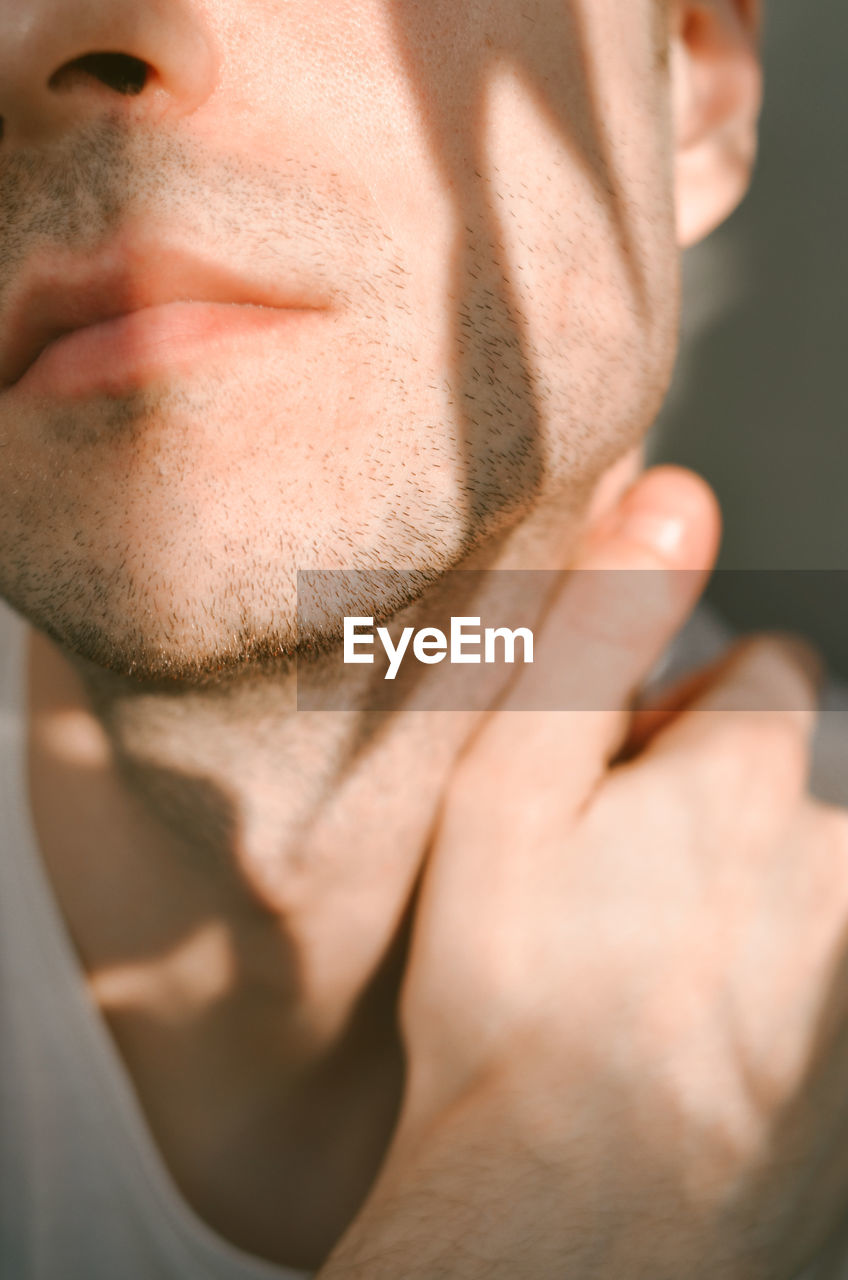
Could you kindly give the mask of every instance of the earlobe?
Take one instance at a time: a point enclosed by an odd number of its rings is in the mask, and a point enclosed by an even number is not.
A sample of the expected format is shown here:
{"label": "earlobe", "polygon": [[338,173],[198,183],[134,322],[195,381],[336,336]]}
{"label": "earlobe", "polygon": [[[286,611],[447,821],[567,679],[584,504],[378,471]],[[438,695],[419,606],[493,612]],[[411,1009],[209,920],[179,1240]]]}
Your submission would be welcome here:
{"label": "earlobe", "polygon": [[761,72],[756,43],[758,5],[755,0],[702,0],[701,4],[681,1],[674,6],[674,26],[671,36],[671,70],[676,152],[676,192],[678,239],[683,248],[694,243],[709,233],[735,209],[747,190],[756,153],[756,131],[762,93]]}

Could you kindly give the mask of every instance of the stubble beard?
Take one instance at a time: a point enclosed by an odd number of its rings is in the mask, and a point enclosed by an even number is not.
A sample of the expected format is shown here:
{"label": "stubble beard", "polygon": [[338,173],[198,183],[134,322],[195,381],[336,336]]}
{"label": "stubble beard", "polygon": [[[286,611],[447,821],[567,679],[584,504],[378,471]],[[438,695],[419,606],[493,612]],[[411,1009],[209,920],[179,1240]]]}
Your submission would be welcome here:
{"label": "stubble beard", "polygon": [[[298,505],[303,474],[296,465],[278,478],[278,502],[251,522],[253,503],[248,491],[231,528],[216,529],[217,548],[179,506],[192,461],[167,434],[172,418],[213,416],[220,430],[251,421],[253,388],[237,379],[187,388],[162,387],[64,410],[44,407],[33,425],[44,465],[39,473],[25,449],[1,523],[0,594],[33,623],[84,663],[143,685],[165,683],[172,688],[224,683],[250,674],[289,674],[297,661],[315,661],[338,645],[343,613],[373,614],[382,619],[412,607],[451,570],[493,547],[539,505],[551,475],[568,476],[568,486],[548,489],[548,501],[562,501],[567,492],[576,511],[587,491],[592,469],[582,465],[587,427],[574,424],[571,456],[547,457],[539,441],[542,420],[575,415],[573,406],[557,404],[533,378],[534,352],[526,350],[494,248],[472,226],[454,324],[458,367],[429,374],[444,388],[435,418],[432,404],[422,408],[402,376],[416,355],[401,345],[379,362],[372,333],[363,335],[363,353],[377,397],[368,431],[384,445],[371,451],[366,467],[343,478],[373,500],[380,517],[359,522],[333,517],[340,496],[326,480],[336,475],[339,459],[307,445],[314,476],[326,485],[310,521]],[[0,168],[0,280],[9,279],[37,237],[76,248],[100,242],[132,216],[154,207],[165,218],[210,209],[213,222],[231,222],[247,209],[260,224],[280,217],[280,199],[322,243],[365,245],[369,278],[392,280],[394,291],[375,289],[370,302],[410,310],[396,284],[405,267],[384,247],[385,235],[346,208],[345,193],[285,184],[279,173],[247,170],[228,158],[204,166],[172,138],[131,135],[108,119],[75,140],[48,170],[11,159]],[[299,567],[374,571],[379,587],[311,609],[308,627],[298,627],[297,574]],[[97,487],[110,484],[107,517],[125,509],[136,513],[136,524],[97,541],[104,514]],[[34,485],[50,492],[39,525],[34,525],[25,490]],[[137,477],[151,477],[151,452],[158,448],[155,483],[146,495]],[[69,467],[63,476],[49,450],[58,443]],[[120,443],[123,472],[104,464]],[[154,515],[147,528],[138,513],[146,508]],[[76,474],[76,491],[68,491],[68,473]]]}

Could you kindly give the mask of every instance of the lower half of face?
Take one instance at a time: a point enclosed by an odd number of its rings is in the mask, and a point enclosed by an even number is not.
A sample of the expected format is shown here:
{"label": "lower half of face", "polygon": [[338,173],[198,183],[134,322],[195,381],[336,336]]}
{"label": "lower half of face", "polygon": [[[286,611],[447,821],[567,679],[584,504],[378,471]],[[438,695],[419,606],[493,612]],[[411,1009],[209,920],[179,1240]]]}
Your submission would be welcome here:
{"label": "lower half of face", "polygon": [[[348,155],[351,171],[333,174],[355,213],[346,234],[341,221],[328,231],[344,283],[322,310],[283,314],[253,331],[234,330],[181,360],[174,350],[138,360],[123,381],[110,370],[57,393],[27,380],[0,395],[0,594],[73,652],[124,675],[191,677],[295,652],[297,569],[377,568],[420,571],[432,579],[504,533],[557,511],[573,522],[603,471],[650,426],[668,377],[676,315],[676,264],[670,222],[661,86],[637,123],[627,111],[627,85],[611,86],[608,115],[595,122],[596,96],[558,95],[533,43],[526,50],[526,65],[475,60],[472,104],[430,85],[434,101],[422,106],[420,80],[398,68],[397,33],[384,31],[378,46],[345,55],[381,86],[371,121],[365,84],[354,112],[325,94],[304,113],[314,131],[303,154],[333,136],[332,166]],[[182,170],[164,165],[162,191],[141,183],[138,205],[176,218]],[[398,142],[375,150],[366,140],[385,125],[385,96],[392,95]],[[252,150],[245,142],[240,163],[249,170]],[[436,128],[433,102],[448,123]]]}

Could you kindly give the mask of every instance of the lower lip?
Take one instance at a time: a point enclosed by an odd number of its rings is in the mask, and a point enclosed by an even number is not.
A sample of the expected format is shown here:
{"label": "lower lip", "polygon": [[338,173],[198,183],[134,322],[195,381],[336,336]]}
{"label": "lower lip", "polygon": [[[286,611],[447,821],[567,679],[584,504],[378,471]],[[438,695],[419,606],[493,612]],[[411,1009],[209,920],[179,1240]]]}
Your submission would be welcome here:
{"label": "lower lip", "polygon": [[48,344],[12,388],[41,396],[76,399],[99,395],[117,395],[143,388],[165,375],[192,370],[236,349],[251,337],[321,313],[314,309],[292,309],[233,304],[191,302],[186,301],[149,307],[70,332]]}

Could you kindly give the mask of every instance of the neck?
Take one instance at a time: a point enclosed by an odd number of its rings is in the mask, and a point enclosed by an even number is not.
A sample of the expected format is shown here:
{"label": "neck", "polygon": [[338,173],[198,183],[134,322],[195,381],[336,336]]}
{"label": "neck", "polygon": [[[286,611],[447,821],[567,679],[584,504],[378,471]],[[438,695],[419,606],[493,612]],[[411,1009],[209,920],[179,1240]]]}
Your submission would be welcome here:
{"label": "neck", "polygon": [[[48,865],[93,983],[114,991],[131,978],[127,956],[151,957],[194,947],[205,961],[183,966],[181,1000],[201,1000],[245,971],[286,1005],[293,1060],[323,1051],[342,1034],[358,1001],[378,974],[403,924],[448,776],[480,713],[436,711],[355,712],[298,711],[291,669],[256,672],[212,686],[149,689],[67,654],[41,634],[32,635],[33,806]],[[491,557],[487,567],[549,567],[563,564],[563,532],[549,516],[521,529]],[[79,892],[80,884],[98,884],[96,912]],[[62,847],[53,865],[49,849]]]}
{"label": "neck", "polygon": [[[61,884],[96,879],[104,933],[113,933],[102,906],[114,889],[116,910],[133,903],[121,949],[149,957],[164,941],[158,919],[167,918],[169,937],[226,939],[219,983],[242,943],[252,948],[254,977],[277,989],[290,1006],[293,1029],[316,1050],[338,1036],[401,926],[447,775],[471,728],[471,715],[433,712],[368,714],[293,711],[291,677],[264,678],[224,690],[141,693],[73,661],[37,633],[32,638],[32,747],[39,769],[34,775],[34,810],[45,825],[85,834],[71,861],[66,846],[55,872]],[[93,977],[120,970],[93,920],[78,929]],[[255,943],[262,937],[285,936],[288,963],[280,965],[280,948],[269,946],[265,973]],[[60,773],[67,778],[60,792],[72,810],[59,815],[54,802]],[[129,897],[127,885],[137,885],[141,898]],[[127,927],[140,935],[130,944]]]}
{"label": "neck", "polygon": [[[266,671],[200,688],[145,688],[69,655],[39,633],[32,633],[30,656],[30,777],[33,813],[44,859],[95,999],[116,1037],[161,1149],[179,1184],[200,1213],[237,1243],[281,1262],[314,1267],[338,1238],[375,1177],[396,1118],[404,1073],[395,1013],[414,893],[449,775],[480,717],[479,711],[298,712],[291,672]],[[488,567],[559,568],[570,558],[559,523],[551,518],[528,539],[515,538]],[[292,1212],[281,1224],[281,1187]],[[341,1164],[337,1133],[347,1135]]]}
{"label": "neck", "polygon": [[112,1030],[161,1150],[178,1184],[197,1211],[234,1243],[284,1264],[316,1268],[339,1237],[374,1179],[396,1119],[404,1074],[395,1012],[406,944],[409,905],[445,779],[469,729],[469,716],[425,712],[376,717],[293,712],[285,680],[218,695],[149,695],[116,689],[112,680],[90,679],[47,639],[34,633],[31,650],[31,780],[33,811],[44,860],[96,1002]]}

